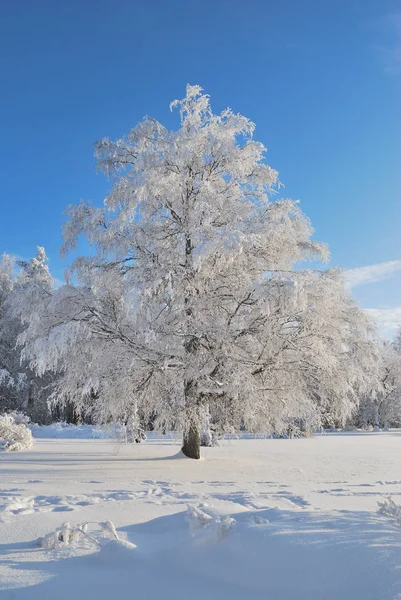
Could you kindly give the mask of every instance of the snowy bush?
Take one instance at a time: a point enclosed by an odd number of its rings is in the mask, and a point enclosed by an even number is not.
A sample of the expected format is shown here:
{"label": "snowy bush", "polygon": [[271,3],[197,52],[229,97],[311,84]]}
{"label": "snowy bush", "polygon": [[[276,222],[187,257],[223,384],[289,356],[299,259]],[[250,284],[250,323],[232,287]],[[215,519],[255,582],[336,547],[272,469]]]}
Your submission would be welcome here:
{"label": "snowy bush", "polygon": [[12,414],[8,414],[0,416],[0,450],[7,451],[17,451],[31,448],[33,442],[32,432],[27,428],[25,417],[19,413]]}
{"label": "snowy bush", "polygon": [[205,407],[204,416],[200,431],[200,445],[204,447],[208,447],[219,446],[218,441],[217,434],[215,430],[215,426],[211,423],[211,416],[209,411],[209,407]]}
{"label": "snowy bush", "polygon": [[[214,516],[210,515],[200,508],[192,506],[187,508],[186,519],[189,524],[191,535],[195,535],[200,531],[204,530],[211,534],[212,539],[215,541],[219,541],[230,533],[236,521],[232,518],[228,516]],[[208,535],[206,539],[210,539]]]}
{"label": "snowy bush", "polygon": [[28,426],[30,422],[30,417],[23,413],[18,411],[12,411],[6,414],[9,414],[7,415],[13,418],[15,424],[17,425],[24,424]]}
{"label": "snowy bush", "polygon": [[94,430],[95,435],[98,435],[98,437],[109,438],[113,439],[122,444],[139,443],[146,441],[147,437],[145,430],[138,420],[134,417],[131,417],[123,421],[119,420],[107,424],[99,425],[97,429]]}
{"label": "snowy bush", "polygon": [[[304,428],[296,421],[293,421],[285,424],[279,429],[272,432],[272,437],[280,439],[291,439],[300,438],[311,437],[313,433],[310,429]],[[316,430],[318,429],[316,426]]]}
{"label": "snowy bush", "polygon": [[401,526],[401,505],[397,505],[392,499],[390,495],[384,499],[383,502],[378,501],[378,512],[391,518],[395,520],[398,525]]}
{"label": "snowy bush", "polygon": [[202,426],[200,434],[200,445],[204,447],[208,447],[219,446],[218,442],[217,437],[214,431],[213,431],[209,428],[203,428]]}
{"label": "snowy bush", "polygon": [[37,545],[45,549],[56,549],[68,546],[82,547],[86,548],[95,547],[101,548],[110,541],[116,541],[128,548],[135,548],[135,545],[120,538],[116,530],[114,523],[109,520],[103,523],[95,524],[99,529],[100,526],[100,532],[96,535],[88,533],[89,523],[74,525],[68,522],[64,523],[61,527],[56,529],[45,536],[37,539]]}
{"label": "snowy bush", "polygon": [[137,411],[133,411],[129,416],[126,421],[125,426],[125,435],[126,443],[140,443],[147,439],[145,431],[141,424]]}
{"label": "snowy bush", "polygon": [[213,517],[197,507],[188,507],[186,515],[186,519],[189,524],[191,533],[194,534],[198,530],[205,528],[213,523]]}
{"label": "snowy bush", "polygon": [[52,549],[64,547],[68,545],[80,545],[84,542],[96,545],[97,541],[92,537],[87,535],[87,524],[72,526],[68,521],[59,528],[51,532],[45,536],[37,540],[37,544],[42,548],[48,549]]}

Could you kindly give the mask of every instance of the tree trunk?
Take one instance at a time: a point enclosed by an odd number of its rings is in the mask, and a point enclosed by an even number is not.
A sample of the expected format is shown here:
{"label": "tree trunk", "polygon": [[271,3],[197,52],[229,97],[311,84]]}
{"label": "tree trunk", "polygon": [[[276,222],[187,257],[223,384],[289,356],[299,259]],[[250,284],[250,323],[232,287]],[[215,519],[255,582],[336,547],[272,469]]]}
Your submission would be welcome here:
{"label": "tree trunk", "polygon": [[[190,419],[189,426],[184,433],[182,451],[187,458],[200,459],[200,425],[189,412],[188,414]],[[184,345],[184,348],[187,355],[193,355],[197,353],[198,341],[193,335],[193,313],[191,305],[191,296],[190,291],[186,290],[184,294],[185,318],[186,331],[187,335]],[[193,268],[193,258],[192,253],[193,249],[192,242],[189,232],[185,231],[185,264],[186,276],[188,283],[194,278]],[[192,410],[196,406],[195,389],[194,381],[190,380],[184,380],[184,393],[186,409]],[[185,210],[186,214],[185,221],[186,225],[188,220],[189,198],[187,194],[187,204]]]}
{"label": "tree trunk", "polygon": [[187,431],[184,435],[183,441],[182,452],[189,458],[196,459],[200,459],[200,428],[196,423],[192,423]]}
{"label": "tree trunk", "polygon": [[379,407],[378,403],[375,403],[374,408],[374,427],[380,428],[380,418]]}

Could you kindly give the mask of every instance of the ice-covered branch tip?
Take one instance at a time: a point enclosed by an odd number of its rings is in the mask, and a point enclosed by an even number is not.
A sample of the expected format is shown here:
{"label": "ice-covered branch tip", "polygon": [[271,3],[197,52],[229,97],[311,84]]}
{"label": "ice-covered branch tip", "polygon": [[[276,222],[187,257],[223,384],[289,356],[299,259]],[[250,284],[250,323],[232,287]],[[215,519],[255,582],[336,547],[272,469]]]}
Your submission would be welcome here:
{"label": "ice-covered branch tip", "polygon": [[395,521],[397,525],[401,526],[401,506],[395,503],[391,496],[389,496],[383,500],[378,502],[378,512],[390,518]]}

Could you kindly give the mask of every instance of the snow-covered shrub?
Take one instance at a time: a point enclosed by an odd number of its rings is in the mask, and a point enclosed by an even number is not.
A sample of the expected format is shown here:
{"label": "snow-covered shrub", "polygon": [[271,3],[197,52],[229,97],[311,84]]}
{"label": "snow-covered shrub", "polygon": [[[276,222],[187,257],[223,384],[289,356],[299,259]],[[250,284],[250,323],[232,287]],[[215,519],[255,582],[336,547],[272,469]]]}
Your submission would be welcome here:
{"label": "snow-covered shrub", "polygon": [[0,416],[0,450],[7,451],[16,451],[28,449],[33,445],[33,438],[30,430],[25,423],[19,419],[19,413],[15,413],[13,414],[7,414]]}
{"label": "snow-covered shrub", "polygon": [[64,523],[61,527],[56,529],[45,536],[37,539],[37,545],[46,549],[54,549],[63,548],[67,546],[71,546],[88,548],[93,547],[101,548],[110,541],[119,542],[128,548],[135,548],[135,545],[120,538],[113,522],[109,521],[102,523],[94,524],[101,529],[97,536],[88,532],[89,523],[74,525],[68,522]]}
{"label": "snow-covered shrub", "polygon": [[210,534],[206,536],[206,540],[211,538],[215,541],[219,541],[229,534],[236,522],[232,517],[226,516],[213,516],[207,513],[199,507],[190,506],[187,510],[186,517],[187,522],[189,523],[191,535],[195,535],[199,532],[203,530]]}
{"label": "snow-covered shrub", "polygon": [[358,430],[358,428],[354,425],[347,425],[343,427],[342,431],[345,432],[357,432]]}
{"label": "snow-covered shrub", "polygon": [[202,426],[200,434],[200,445],[204,447],[207,447],[218,446],[218,442],[214,433],[211,429]]}
{"label": "snow-covered shrub", "polygon": [[147,440],[145,431],[141,424],[137,411],[133,411],[129,416],[126,421],[125,426],[125,431],[126,443],[140,443]]}
{"label": "snow-covered shrub", "polygon": [[119,443],[125,444],[134,443],[140,443],[147,440],[147,436],[145,430],[139,420],[138,421],[135,417],[126,419],[99,425],[94,430],[94,436],[113,439]]}
{"label": "snow-covered shrub", "polygon": [[218,539],[220,540],[230,533],[232,529],[236,522],[234,518],[227,516],[223,517],[220,517],[217,522],[218,528]]}
{"label": "snow-covered shrub", "polygon": [[295,422],[290,422],[287,429],[286,434],[290,439],[298,438],[303,437],[307,437],[311,435],[310,432],[306,431],[302,431],[302,430],[299,425]]}
{"label": "snow-covered shrub", "polygon": [[14,385],[14,381],[11,375],[8,370],[1,368],[0,369],[0,385],[2,385],[9,388],[13,386]]}
{"label": "snow-covered shrub", "polygon": [[119,539],[119,537],[114,524],[112,521],[107,521],[103,523],[100,523],[101,528],[104,535],[106,537],[114,539]]}
{"label": "snow-covered shrub", "polygon": [[197,531],[205,528],[213,523],[213,517],[197,507],[191,506],[187,510],[186,515],[186,519],[189,524],[191,533],[193,534]]}
{"label": "snow-covered shrub", "polygon": [[210,413],[207,406],[207,408],[205,411],[204,418],[201,426],[200,433],[200,445],[204,447],[211,447],[219,445],[218,440],[217,434],[215,430],[215,426],[212,424],[211,419]]}
{"label": "snow-covered shrub", "polygon": [[66,522],[60,527],[43,537],[38,539],[37,543],[41,548],[50,549],[60,548],[69,545],[82,545],[82,542],[85,542],[85,545],[97,544],[96,540],[86,534],[87,530],[87,523],[81,525],[73,526],[68,522]]}
{"label": "snow-covered shrub", "polygon": [[378,512],[391,518],[396,521],[396,523],[401,527],[401,505],[396,504],[390,496],[388,496],[382,502],[378,501]]}
{"label": "snow-covered shrub", "polygon": [[8,416],[12,417],[16,425],[24,424],[28,426],[31,420],[30,417],[23,413],[18,411],[12,411],[8,413],[7,412]]}
{"label": "snow-covered shrub", "polygon": [[283,439],[290,439],[311,437],[314,431],[302,426],[298,421],[294,420],[282,425],[280,429],[273,431],[272,436],[274,438]]}

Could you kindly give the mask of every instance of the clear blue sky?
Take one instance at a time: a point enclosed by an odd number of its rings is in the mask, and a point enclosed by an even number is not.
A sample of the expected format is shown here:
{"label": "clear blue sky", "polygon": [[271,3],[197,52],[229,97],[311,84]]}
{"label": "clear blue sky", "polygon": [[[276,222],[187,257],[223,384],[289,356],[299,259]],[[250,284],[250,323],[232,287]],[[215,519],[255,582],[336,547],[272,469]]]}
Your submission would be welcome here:
{"label": "clear blue sky", "polygon": [[[228,106],[256,122],[256,137],[268,147],[267,162],[279,171],[286,196],[301,199],[301,205],[314,224],[317,239],[330,243],[333,265],[352,268],[401,259],[401,118],[401,0],[82,0],[28,0],[3,2],[0,22],[1,80],[0,108],[2,153],[0,164],[1,189],[0,250],[28,258],[38,245],[45,245],[53,274],[61,279],[64,265],[58,254],[64,208],[84,198],[101,203],[108,185],[103,176],[95,173],[92,142],[104,136],[119,137],[148,113],[170,127],[177,126],[177,115],[169,113],[168,102],[184,95],[186,83],[200,84],[210,95],[215,112]],[[401,308],[401,272],[396,265],[395,274],[386,280],[357,286],[353,290],[365,308]]]}

